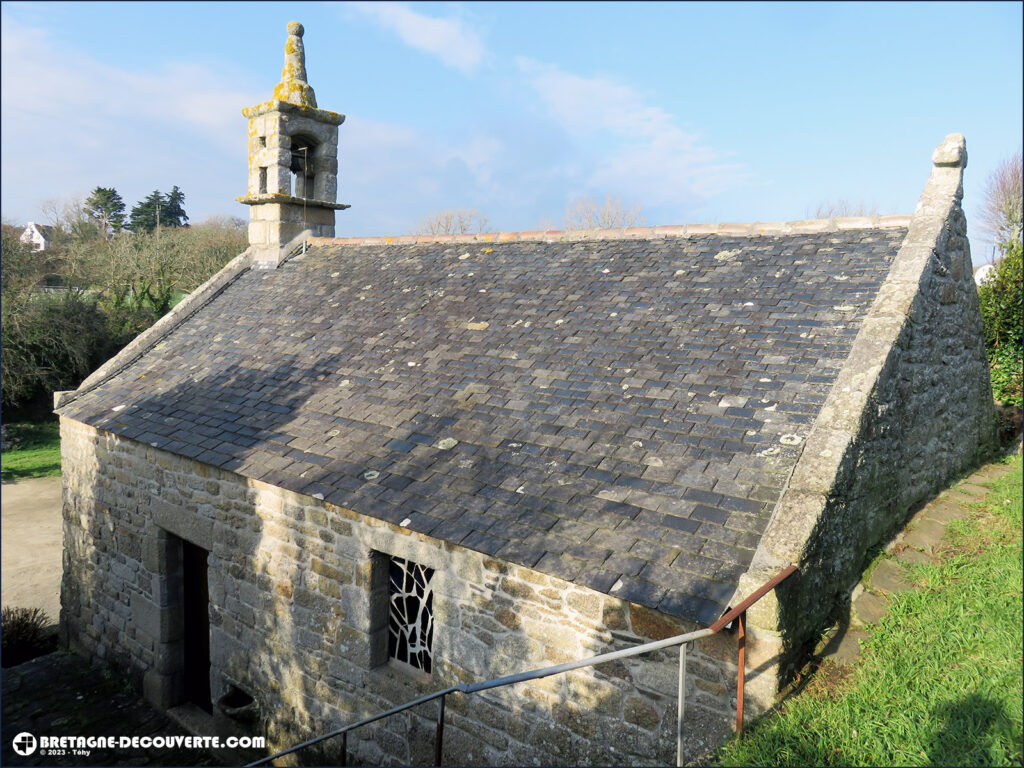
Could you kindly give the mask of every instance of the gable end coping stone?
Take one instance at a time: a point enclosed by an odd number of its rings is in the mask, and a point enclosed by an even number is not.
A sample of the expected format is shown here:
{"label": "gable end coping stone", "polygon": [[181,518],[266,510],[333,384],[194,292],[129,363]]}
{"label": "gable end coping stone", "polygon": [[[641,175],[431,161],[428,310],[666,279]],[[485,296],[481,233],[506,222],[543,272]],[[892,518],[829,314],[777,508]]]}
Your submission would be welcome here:
{"label": "gable end coping stone", "polygon": [[225,288],[252,266],[251,246],[234,258],[194,291],[186,296],[166,314],[85,379],[75,391],[54,392],[54,409],[61,408],[102,384],[139,359],[175,329],[212,300]]}
{"label": "gable end coping stone", "polygon": [[[943,248],[949,235],[946,225],[959,208],[963,193],[962,179],[967,157],[964,136],[951,133],[933,154],[933,168],[909,224],[908,231],[885,280],[863,322],[846,361],[816,419],[787,484],[776,505],[747,573],[742,575],[731,605],[737,603],[792,562],[800,564],[812,533],[825,514],[833,484],[859,435],[869,400],[884,371],[894,363],[894,349],[906,324],[912,321],[914,303],[934,255]],[[748,626],[763,637],[773,636],[781,649],[780,604],[773,590],[748,611]]]}

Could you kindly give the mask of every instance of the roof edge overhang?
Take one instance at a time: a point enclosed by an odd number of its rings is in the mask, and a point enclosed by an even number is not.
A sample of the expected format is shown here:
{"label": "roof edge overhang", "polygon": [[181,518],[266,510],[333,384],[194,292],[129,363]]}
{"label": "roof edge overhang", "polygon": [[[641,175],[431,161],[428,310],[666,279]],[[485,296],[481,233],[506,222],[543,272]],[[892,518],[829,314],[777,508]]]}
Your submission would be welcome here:
{"label": "roof edge overhang", "polygon": [[80,396],[94,389],[113,377],[126,367],[136,361],[201,308],[215,298],[221,291],[252,266],[252,248],[250,247],[234,258],[208,280],[187,296],[148,329],[144,331],[112,358],[102,365],[83,381],[76,390],[54,393],[54,411],[58,413]]}
{"label": "roof edge overhang", "polygon": [[352,206],[349,204],[339,203],[331,201],[319,200],[312,198],[304,198],[278,193],[263,193],[235,197],[236,201],[245,205],[255,205],[274,204],[295,206],[301,208],[305,207],[335,210],[346,210]]}
{"label": "roof edge overhang", "polygon": [[341,125],[345,120],[345,115],[307,105],[300,105],[277,99],[271,99],[255,105],[246,107],[241,110],[243,116],[249,119],[253,119],[266,114],[277,113],[307,117],[316,121],[333,125]]}

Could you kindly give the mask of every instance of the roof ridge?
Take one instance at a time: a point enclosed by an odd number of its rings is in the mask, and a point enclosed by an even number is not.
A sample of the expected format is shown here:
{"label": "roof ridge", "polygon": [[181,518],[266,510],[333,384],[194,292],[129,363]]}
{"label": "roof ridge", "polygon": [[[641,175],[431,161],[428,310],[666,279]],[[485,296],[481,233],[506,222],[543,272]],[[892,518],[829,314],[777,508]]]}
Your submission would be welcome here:
{"label": "roof ridge", "polygon": [[834,232],[846,230],[909,227],[911,214],[767,222],[648,226],[605,229],[567,230],[537,230],[533,231],[422,235],[351,237],[310,237],[308,243],[315,245],[368,245],[446,243],[497,243],[517,241],[565,241],[635,239],[716,234],[721,235],[752,236],[779,234],[804,234]]}

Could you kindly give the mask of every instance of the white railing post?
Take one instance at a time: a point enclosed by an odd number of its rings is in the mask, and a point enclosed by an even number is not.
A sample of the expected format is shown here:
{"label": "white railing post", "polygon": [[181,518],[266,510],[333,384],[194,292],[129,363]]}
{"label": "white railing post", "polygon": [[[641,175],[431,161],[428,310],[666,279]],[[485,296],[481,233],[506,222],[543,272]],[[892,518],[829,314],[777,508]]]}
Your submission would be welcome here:
{"label": "white railing post", "polygon": [[676,766],[683,766],[683,725],[684,719],[685,697],[686,657],[686,651],[688,643],[683,642],[679,647],[678,701],[677,710],[677,747]]}

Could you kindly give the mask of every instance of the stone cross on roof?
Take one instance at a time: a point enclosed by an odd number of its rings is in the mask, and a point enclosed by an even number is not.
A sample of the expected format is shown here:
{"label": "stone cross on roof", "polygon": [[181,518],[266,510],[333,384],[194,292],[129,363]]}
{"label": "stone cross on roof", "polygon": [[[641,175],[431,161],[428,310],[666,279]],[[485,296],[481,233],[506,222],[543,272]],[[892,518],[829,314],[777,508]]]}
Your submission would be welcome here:
{"label": "stone cross on roof", "polygon": [[304,50],[302,39],[305,30],[300,22],[292,21],[287,24],[288,37],[285,47],[285,60],[280,83],[274,88],[273,99],[301,106],[316,108],[317,104],[313,89],[306,80],[307,76],[306,72]]}

